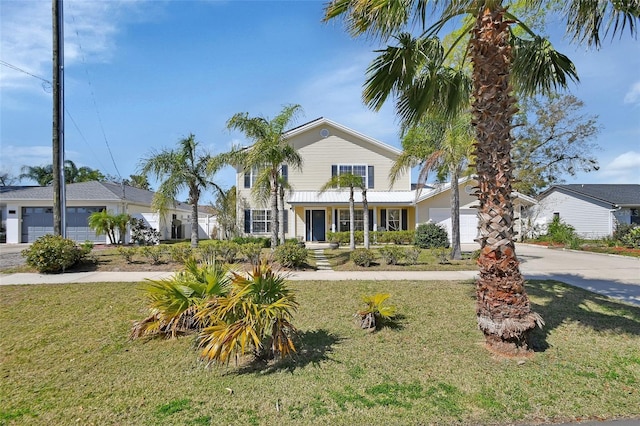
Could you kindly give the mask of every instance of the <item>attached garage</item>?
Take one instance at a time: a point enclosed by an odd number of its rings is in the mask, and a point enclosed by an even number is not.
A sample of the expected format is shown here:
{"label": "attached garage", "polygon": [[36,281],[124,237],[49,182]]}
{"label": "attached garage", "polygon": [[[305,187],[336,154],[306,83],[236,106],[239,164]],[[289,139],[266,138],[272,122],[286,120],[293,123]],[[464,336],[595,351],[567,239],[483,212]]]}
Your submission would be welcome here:
{"label": "attached garage", "polygon": [[[47,234],[53,234],[53,208],[49,207],[22,207],[22,231],[21,242],[25,243],[29,243],[33,242],[40,237]],[[66,237],[76,241],[81,242],[85,241],[100,242],[104,242],[105,238],[103,234],[99,236],[89,228],[88,223],[89,216],[93,213],[105,209],[105,206],[93,206],[91,207],[68,207],[66,210]]]}
{"label": "attached garage", "polygon": [[[478,226],[477,213],[476,209],[460,208],[460,235],[461,243],[464,244],[474,243],[478,233]],[[448,233],[450,241],[451,239],[451,208],[429,208],[429,217],[432,222],[444,226]]]}

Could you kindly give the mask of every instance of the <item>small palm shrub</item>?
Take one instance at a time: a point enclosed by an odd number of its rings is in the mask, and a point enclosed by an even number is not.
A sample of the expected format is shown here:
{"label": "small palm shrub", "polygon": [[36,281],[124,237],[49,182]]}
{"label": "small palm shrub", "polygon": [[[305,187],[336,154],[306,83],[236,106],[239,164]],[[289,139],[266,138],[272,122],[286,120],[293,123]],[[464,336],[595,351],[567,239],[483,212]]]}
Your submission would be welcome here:
{"label": "small palm shrub", "polygon": [[38,238],[29,248],[23,250],[21,254],[26,260],[27,265],[33,267],[41,273],[55,273],[62,272],[78,263],[87,255],[86,251],[77,246],[75,242],[71,240],[58,235],[49,234]]}
{"label": "small palm shrub", "polygon": [[298,305],[294,294],[287,286],[284,277],[274,272],[267,262],[263,262],[246,275],[233,272],[228,295],[209,300],[196,314],[196,318],[200,323],[209,324],[201,330],[198,337],[198,343],[201,350],[201,357],[210,362],[224,364],[249,352],[259,358],[286,357],[295,351],[293,336],[296,330],[291,322]]}
{"label": "small palm shrub", "polygon": [[634,224],[630,224],[617,222],[615,229],[612,236],[613,240],[622,242],[625,236],[633,230],[633,229],[638,227],[638,225]]}
{"label": "small palm shrub", "polygon": [[394,265],[398,264],[401,259],[402,259],[404,255],[404,251],[402,248],[395,245],[387,245],[389,246],[384,246],[379,249],[379,252],[387,265]]}
{"label": "small palm shrub", "polygon": [[423,249],[428,248],[449,247],[448,235],[445,228],[435,223],[425,223],[418,226],[415,232],[414,243],[417,246]]}
{"label": "small palm shrub", "polygon": [[130,335],[132,339],[143,337],[163,336],[169,338],[199,330],[204,324],[195,320],[195,315],[199,308],[207,301],[227,295],[229,288],[229,278],[221,267],[214,265],[198,265],[194,259],[190,259],[185,263],[185,267],[171,278],[162,280],[149,280],[142,288],[149,305],[149,316],[143,320],[135,322]]}
{"label": "small palm shrub", "polygon": [[357,248],[351,252],[350,257],[351,261],[358,266],[369,267],[375,258],[373,252],[369,249],[361,248]]}
{"label": "small palm shrub", "polygon": [[130,264],[133,263],[133,258],[136,254],[138,250],[134,247],[127,247],[122,246],[118,247],[117,252],[126,262]]}
{"label": "small palm shrub", "polygon": [[277,246],[274,252],[274,259],[286,268],[298,268],[302,266],[306,263],[308,255],[308,249],[297,244],[297,241],[292,243],[287,243]]}
{"label": "small palm shrub", "polygon": [[405,261],[408,265],[413,265],[417,264],[420,255],[422,251],[419,247],[413,246],[408,248],[404,251],[404,255]]}
{"label": "small palm shrub", "polygon": [[626,247],[633,248],[640,248],[640,227],[634,227],[622,237],[622,242]]}
{"label": "small palm shrub", "polygon": [[385,301],[391,296],[387,293],[378,293],[371,296],[363,296],[362,298],[365,305],[363,309],[359,310],[355,315],[359,326],[363,329],[371,331],[375,330],[380,325],[386,321],[392,320],[396,314],[396,308],[393,306],[385,305]]}

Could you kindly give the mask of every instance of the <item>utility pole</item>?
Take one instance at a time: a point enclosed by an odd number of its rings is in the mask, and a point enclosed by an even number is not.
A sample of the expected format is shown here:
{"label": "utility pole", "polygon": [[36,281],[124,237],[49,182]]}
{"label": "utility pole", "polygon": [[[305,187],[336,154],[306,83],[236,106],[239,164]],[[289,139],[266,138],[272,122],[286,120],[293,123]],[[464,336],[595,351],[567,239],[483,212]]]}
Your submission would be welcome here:
{"label": "utility pole", "polygon": [[66,206],[64,164],[64,41],[63,18],[63,0],[52,0],[53,48],[53,136],[52,140],[53,150],[53,208],[54,234],[66,237]]}

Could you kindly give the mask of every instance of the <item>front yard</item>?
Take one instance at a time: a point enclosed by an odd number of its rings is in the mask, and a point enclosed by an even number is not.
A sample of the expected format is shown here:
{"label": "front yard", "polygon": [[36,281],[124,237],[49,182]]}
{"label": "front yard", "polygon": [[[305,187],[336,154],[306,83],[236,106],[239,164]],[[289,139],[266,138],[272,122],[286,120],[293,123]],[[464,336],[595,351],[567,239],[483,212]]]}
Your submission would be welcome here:
{"label": "front yard", "polygon": [[[249,363],[209,368],[197,359],[193,336],[172,340],[128,340],[131,323],[146,316],[146,306],[137,284],[107,283],[0,287],[0,424],[125,424],[148,425],[271,424],[336,425],[369,424],[491,424],[536,423],[640,416],[640,309],[583,290],[551,281],[528,282],[533,309],[543,316],[547,326],[534,334],[535,355],[525,359],[497,358],[486,350],[475,322],[474,285],[466,282],[290,282],[301,304],[293,324],[299,329],[295,358],[271,364]],[[388,291],[400,317],[397,326],[369,334],[354,326],[352,314],[359,308],[361,295]]]}

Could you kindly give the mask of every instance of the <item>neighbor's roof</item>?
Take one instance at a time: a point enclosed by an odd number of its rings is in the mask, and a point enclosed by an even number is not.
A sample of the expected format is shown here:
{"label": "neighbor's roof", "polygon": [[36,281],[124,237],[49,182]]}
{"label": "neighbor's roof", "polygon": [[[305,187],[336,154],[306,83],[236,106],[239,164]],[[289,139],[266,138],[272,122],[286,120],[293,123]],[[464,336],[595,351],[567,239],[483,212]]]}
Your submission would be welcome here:
{"label": "neighbor's roof", "polygon": [[[121,202],[125,201],[131,203],[150,206],[153,200],[154,192],[125,185],[121,185],[116,183],[106,182],[91,181],[65,185],[65,197],[67,201],[106,202]],[[0,195],[0,200],[7,201],[11,200],[18,201],[42,201],[51,202],[53,198],[53,187],[48,186],[44,187],[34,187],[5,192]],[[176,208],[183,210],[191,210],[189,205],[182,203],[177,203]]]}
{"label": "neighbor's roof", "polygon": [[[323,204],[327,205],[334,204],[348,204],[349,200],[349,190],[346,188],[342,190],[329,190],[323,193],[315,191],[296,191],[291,194],[287,202],[292,205],[299,204]],[[413,203],[415,199],[415,191],[367,191],[367,202],[373,204],[396,205],[405,205]],[[362,193],[358,190],[354,190],[354,200],[357,204],[362,202]]]}
{"label": "neighbor's roof", "polygon": [[613,205],[625,207],[640,206],[640,184],[568,184],[566,185],[555,185],[543,192],[540,196],[540,199],[555,189],[570,193],[577,194],[591,198],[598,201],[609,203]]}

